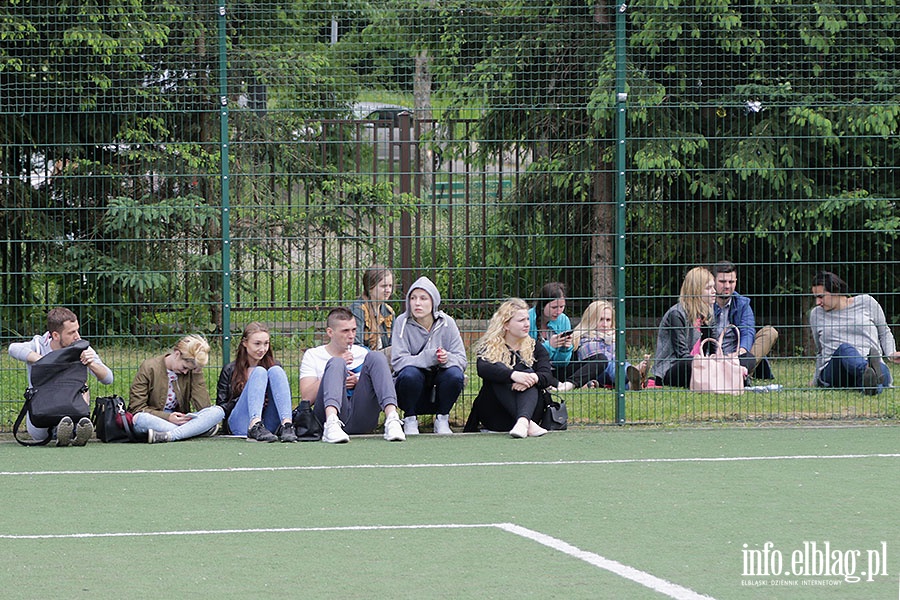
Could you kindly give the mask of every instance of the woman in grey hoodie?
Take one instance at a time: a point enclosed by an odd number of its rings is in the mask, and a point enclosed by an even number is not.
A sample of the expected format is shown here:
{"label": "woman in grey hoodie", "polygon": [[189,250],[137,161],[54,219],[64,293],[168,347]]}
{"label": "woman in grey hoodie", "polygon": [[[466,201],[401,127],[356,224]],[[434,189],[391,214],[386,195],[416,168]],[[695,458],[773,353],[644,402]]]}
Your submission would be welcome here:
{"label": "woman in grey hoodie", "polygon": [[398,402],[404,413],[404,432],[408,435],[419,434],[417,414],[435,414],[434,432],[438,434],[450,434],[449,413],[464,387],[464,371],[467,365],[465,348],[458,328],[453,318],[440,310],[441,295],[432,281],[423,276],[414,282],[407,293],[405,310],[393,323],[391,345],[392,349],[391,362],[394,373]]}

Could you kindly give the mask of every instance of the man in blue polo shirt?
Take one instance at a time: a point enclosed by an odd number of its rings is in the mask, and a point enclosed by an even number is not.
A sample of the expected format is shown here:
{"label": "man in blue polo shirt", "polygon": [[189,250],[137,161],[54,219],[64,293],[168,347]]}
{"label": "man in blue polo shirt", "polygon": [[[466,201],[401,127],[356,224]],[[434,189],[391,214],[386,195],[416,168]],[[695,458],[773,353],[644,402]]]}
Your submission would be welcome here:
{"label": "man in blue polo shirt", "polygon": [[738,352],[742,365],[747,368],[750,377],[762,379],[774,379],[773,375],[766,357],[777,339],[778,333],[772,326],[764,326],[757,332],[754,314],[750,304],[750,299],[736,292],[737,278],[737,268],[732,262],[720,261],[710,268],[715,279],[716,291],[716,302],[714,307],[715,319],[715,337],[719,336],[724,328],[733,324],[740,330],[740,347],[738,347],[737,331],[730,327],[724,336],[723,351],[727,353]]}

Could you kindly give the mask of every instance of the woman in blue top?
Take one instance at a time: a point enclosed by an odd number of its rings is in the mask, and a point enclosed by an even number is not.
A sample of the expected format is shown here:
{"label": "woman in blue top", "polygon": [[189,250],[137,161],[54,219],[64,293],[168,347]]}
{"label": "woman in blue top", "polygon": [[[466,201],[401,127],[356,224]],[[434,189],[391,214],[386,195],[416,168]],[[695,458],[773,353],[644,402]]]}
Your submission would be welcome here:
{"label": "woman in blue top", "polygon": [[605,356],[594,357],[589,361],[580,361],[573,356],[573,333],[570,320],[564,313],[566,305],[566,286],[560,282],[550,282],[543,286],[539,298],[535,300],[534,305],[529,311],[531,337],[542,343],[549,355],[553,374],[560,382],[557,390],[566,391],[579,387],[595,387],[605,371],[608,362]]}

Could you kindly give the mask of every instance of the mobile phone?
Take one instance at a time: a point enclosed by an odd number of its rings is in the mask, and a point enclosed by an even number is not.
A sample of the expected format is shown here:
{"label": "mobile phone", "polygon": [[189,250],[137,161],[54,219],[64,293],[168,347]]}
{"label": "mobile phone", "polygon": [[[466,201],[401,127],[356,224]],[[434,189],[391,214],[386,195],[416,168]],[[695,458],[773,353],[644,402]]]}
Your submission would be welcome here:
{"label": "mobile phone", "polygon": [[570,337],[574,334],[572,329],[565,331],[558,334],[559,337]]}

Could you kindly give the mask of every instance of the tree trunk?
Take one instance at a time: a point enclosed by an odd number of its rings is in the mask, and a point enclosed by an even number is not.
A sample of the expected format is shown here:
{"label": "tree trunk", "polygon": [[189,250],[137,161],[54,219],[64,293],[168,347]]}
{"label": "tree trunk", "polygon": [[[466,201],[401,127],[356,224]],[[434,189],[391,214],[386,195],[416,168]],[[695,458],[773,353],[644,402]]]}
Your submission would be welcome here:
{"label": "tree trunk", "polygon": [[614,172],[609,169],[610,165],[601,165],[600,171],[594,174],[593,192],[594,210],[593,220],[594,224],[591,242],[592,289],[595,298],[607,298],[614,297],[616,292],[615,283],[615,266],[616,262],[615,251],[615,229],[616,207],[613,195],[614,185]]}
{"label": "tree trunk", "polygon": [[[433,174],[434,152],[432,148],[433,140],[433,114],[431,108],[432,78],[430,70],[430,58],[425,48],[415,57],[415,69],[413,85],[416,121],[414,123],[414,130],[417,131],[417,136],[413,137],[415,152],[413,158],[418,164],[418,170],[421,174],[423,188],[430,191],[433,187]],[[426,144],[421,144],[420,140],[427,140]]]}

